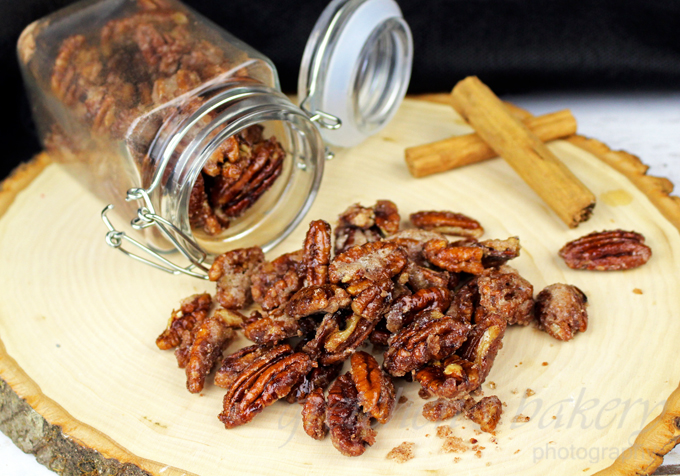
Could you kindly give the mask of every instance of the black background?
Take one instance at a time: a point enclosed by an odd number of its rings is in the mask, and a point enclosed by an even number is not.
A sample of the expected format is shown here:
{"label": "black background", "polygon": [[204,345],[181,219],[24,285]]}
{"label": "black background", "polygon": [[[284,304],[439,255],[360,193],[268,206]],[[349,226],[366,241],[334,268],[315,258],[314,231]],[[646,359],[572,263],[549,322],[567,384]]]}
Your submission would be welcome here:
{"label": "black background", "polygon": [[[585,1],[561,0],[397,0],[414,35],[415,51],[414,66],[409,93],[448,91],[462,77],[475,73],[499,94],[546,90],[680,89],[680,0],[603,0]],[[186,3],[272,59],[278,68],[285,92],[295,92],[300,61],[307,37],[326,4],[326,0],[187,0]],[[72,2],[67,0],[0,0],[0,84],[3,96],[4,123],[0,127],[3,152],[0,161],[0,177],[4,176],[21,161],[28,160],[40,147],[35,135],[16,60],[15,45],[21,30],[31,22]]]}

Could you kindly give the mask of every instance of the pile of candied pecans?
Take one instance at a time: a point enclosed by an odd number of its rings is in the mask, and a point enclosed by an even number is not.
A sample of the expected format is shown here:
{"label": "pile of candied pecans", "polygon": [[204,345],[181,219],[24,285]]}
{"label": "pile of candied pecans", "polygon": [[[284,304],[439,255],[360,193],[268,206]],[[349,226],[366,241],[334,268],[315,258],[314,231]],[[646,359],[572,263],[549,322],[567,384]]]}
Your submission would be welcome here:
{"label": "pile of candied pecans", "polygon": [[[228,429],[245,424],[277,399],[301,403],[304,430],[314,439],[322,439],[329,433],[333,444],[343,455],[358,456],[374,443],[376,434],[370,422],[387,423],[395,407],[394,378],[418,381],[422,398],[439,397],[423,406],[423,417],[435,422],[463,413],[487,432],[493,432],[502,414],[502,402],[494,396],[473,400],[491,370],[508,325],[526,326],[532,323],[556,339],[566,341],[587,329],[586,296],[574,285],[552,284],[533,297],[533,286],[506,263],[520,254],[518,238],[479,240],[484,231],[479,222],[462,214],[437,211],[418,212],[409,216],[412,227],[400,229],[400,216],[395,204],[383,199],[370,208],[355,204],[340,215],[335,231],[335,250],[331,254],[331,226],[321,219],[311,222],[302,248],[267,262],[260,247],[232,250],[216,258],[209,272],[210,279],[217,282],[216,300],[220,307],[210,314],[213,303],[209,293],[191,296],[183,301],[156,342],[161,349],[175,348],[179,366],[186,369],[187,387],[192,394],[202,391],[208,374],[216,367],[215,384],[227,390],[219,418]],[[652,255],[641,234],[616,230],[594,233],[569,243],[559,252],[571,268],[603,270],[629,269],[643,264]],[[239,327],[254,345],[223,355]],[[383,352],[382,366],[372,354],[358,348],[368,343]],[[254,303],[260,306],[247,316],[239,312]],[[350,371],[339,375],[347,359]],[[451,242],[445,235],[458,236]]]}

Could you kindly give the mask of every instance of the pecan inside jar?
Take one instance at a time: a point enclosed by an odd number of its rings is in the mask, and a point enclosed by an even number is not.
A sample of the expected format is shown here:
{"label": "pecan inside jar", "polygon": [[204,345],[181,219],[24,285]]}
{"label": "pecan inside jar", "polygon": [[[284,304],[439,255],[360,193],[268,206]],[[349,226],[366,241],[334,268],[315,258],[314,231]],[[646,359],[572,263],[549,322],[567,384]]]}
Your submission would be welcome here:
{"label": "pecan inside jar", "polygon": [[631,269],[644,265],[650,258],[653,251],[646,245],[644,236],[637,232],[618,230],[595,232],[567,243],[558,253],[563,258],[568,267],[575,269],[603,271],[610,271]]}

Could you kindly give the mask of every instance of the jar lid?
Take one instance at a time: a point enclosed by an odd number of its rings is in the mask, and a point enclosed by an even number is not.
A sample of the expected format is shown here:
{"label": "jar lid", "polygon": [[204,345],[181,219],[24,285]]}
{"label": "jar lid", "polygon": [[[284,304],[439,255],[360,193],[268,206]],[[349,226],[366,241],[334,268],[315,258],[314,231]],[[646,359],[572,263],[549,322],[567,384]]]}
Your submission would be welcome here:
{"label": "jar lid", "polygon": [[325,9],[315,25],[304,50],[298,85],[298,95],[301,101],[300,106],[319,126],[323,138],[329,144],[346,147],[355,145],[381,130],[395,114],[406,92],[410,78],[413,54],[413,43],[410,30],[395,0],[333,0]]}

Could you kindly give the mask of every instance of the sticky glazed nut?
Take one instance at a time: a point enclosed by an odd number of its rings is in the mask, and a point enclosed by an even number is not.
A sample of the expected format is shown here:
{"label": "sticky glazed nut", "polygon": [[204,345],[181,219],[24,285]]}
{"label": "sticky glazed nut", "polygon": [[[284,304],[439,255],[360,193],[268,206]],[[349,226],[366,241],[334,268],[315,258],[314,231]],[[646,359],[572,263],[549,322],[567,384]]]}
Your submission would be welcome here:
{"label": "sticky glazed nut", "polygon": [[172,314],[167,327],[156,339],[156,344],[160,350],[168,350],[178,346],[181,342],[183,333],[192,331],[194,327],[201,323],[207,316],[212,306],[212,297],[206,292],[201,294],[195,294],[181,301],[179,310],[173,310]]}
{"label": "sticky glazed nut", "polygon": [[289,403],[302,403],[313,391],[326,389],[331,382],[339,375],[342,369],[343,362],[339,362],[328,366],[320,365],[312,370],[309,374],[305,375],[291,390],[286,399]]}
{"label": "sticky glazed nut", "polygon": [[214,381],[215,385],[224,388],[229,388],[234,381],[242,371],[246,368],[255,360],[263,355],[268,349],[267,347],[256,345],[246,347],[242,348],[235,352],[226,356],[223,360],[220,367],[216,372]]}
{"label": "sticky glazed nut", "polygon": [[502,404],[500,400],[496,395],[483,398],[473,406],[466,411],[465,416],[472,421],[479,424],[481,431],[490,433],[494,431],[501,417],[502,411]]}
{"label": "sticky glazed nut", "polygon": [[370,427],[370,416],[361,411],[356,387],[349,373],[339,377],[330,388],[327,400],[326,418],[332,443],[344,456],[359,456],[365,452],[367,445],[371,446],[375,441],[376,432]]}
{"label": "sticky glazed nut", "polygon": [[289,345],[283,344],[269,350],[256,358],[231,381],[223,401],[223,410],[219,417],[227,429],[235,427],[249,422],[266,407],[278,400],[287,396],[293,386],[300,380],[301,376],[306,374],[313,368],[313,363],[307,354],[300,352],[294,353]]}
{"label": "sticky glazed nut", "polygon": [[595,232],[567,243],[558,253],[564,260],[568,267],[575,269],[603,271],[611,271],[632,269],[643,265],[649,260],[652,254],[651,248],[645,244],[645,239],[642,234],[631,231],[619,230]]}
{"label": "sticky glazed nut", "polygon": [[251,276],[254,269],[264,261],[264,254],[260,247],[253,247],[233,250],[227,252],[217,257],[210,268],[208,275],[211,281],[217,281],[216,299],[225,309],[240,309],[252,303],[251,286]]}
{"label": "sticky glazed nut", "polygon": [[479,371],[479,375],[480,385],[484,382],[490,371],[497,354],[502,346],[502,342],[507,326],[507,322],[505,318],[496,314],[481,312],[475,312],[474,326],[470,332],[466,341],[461,347],[459,353],[463,359],[467,360],[475,364]]}
{"label": "sticky glazed nut", "polygon": [[353,299],[351,305],[352,310],[355,314],[370,320],[375,320],[379,319],[384,311],[393,300],[394,283],[390,280],[385,280],[375,283],[369,280],[364,280],[363,283],[367,285]]}
{"label": "sticky glazed nut", "polygon": [[395,406],[395,390],[390,376],[383,372],[376,360],[373,356],[363,351],[359,351],[352,354],[350,361],[351,365],[351,375],[356,387],[358,394],[358,400],[364,412],[368,414],[382,424],[387,423],[391,417]]}
{"label": "sticky glazed nut", "polygon": [[389,341],[389,346],[384,355],[383,367],[391,376],[400,377],[425,365],[432,360],[441,360],[454,353],[466,340],[471,327],[469,323],[456,317],[444,316],[440,311],[428,310],[420,313],[412,323],[392,336]]}
{"label": "sticky glazed nut", "polygon": [[558,283],[547,287],[536,296],[536,313],[540,328],[556,339],[564,341],[571,340],[577,332],[585,332],[588,324],[587,305],[587,297],[577,286]]}
{"label": "sticky glazed nut", "polygon": [[478,245],[483,249],[483,255],[482,262],[485,268],[501,266],[508,261],[518,257],[521,249],[519,239],[516,237],[510,237],[504,240],[496,239],[485,240],[478,243]]}
{"label": "sticky glazed nut", "polygon": [[371,242],[380,241],[384,236],[396,232],[399,228],[400,218],[397,207],[393,202],[386,200],[380,200],[372,207],[365,207],[357,203],[352,205],[339,216],[338,224],[335,230],[335,255],[339,254],[348,250],[349,248]]}
{"label": "sticky glazed nut", "polygon": [[484,255],[483,249],[473,245],[471,246],[466,243],[448,243],[448,241],[439,239],[433,239],[424,244],[423,254],[430,263],[438,267],[454,273],[465,272],[477,275],[482,273],[484,269],[482,262]]}
{"label": "sticky glazed nut", "polygon": [[195,328],[191,335],[193,341],[189,350],[188,361],[185,369],[187,380],[187,389],[192,393],[199,393],[203,390],[206,377],[212,370],[222,356],[223,351],[235,336],[234,330],[226,326],[221,319],[213,317],[208,319]]}
{"label": "sticky glazed nut", "polygon": [[268,313],[262,313],[258,311],[253,311],[250,319],[244,323],[244,334],[246,338],[261,345],[268,345],[275,344],[291,337],[301,337],[314,330],[315,324],[311,319],[307,318],[298,319],[287,315],[280,308]]}
{"label": "sticky glazed nut", "polygon": [[308,395],[304,403],[302,411],[303,428],[306,433],[311,437],[318,440],[324,439],[328,432],[328,428],[326,424],[326,411],[327,407],[322,388],[317,388]]}
{"label": "sticky glazed nut", "polygon": [[331,228],[328,223],[322,220],[316,220],[311,222],[305,240],[303,248],[303,260],[306,270],[306,276],[304,282],[304,286],[321,285],[328,283],[328,266],[330,261],[331,249]]}
{"label": "sticky glazed nut", "polygon": [[400,221],[400,215],[396,204],[388,200],[378,200],[374,206],[375,224],[383,237],[396,233],[399,229]]}
{"label": "sticky glazed nut", "polygon": [[449,211],[421,211],[410,215],[410,219],[414,226],[427,230],[450,235],[475,238],[479,238],[484,233],[484,229],[478,221],[463,214]]}
{"label": "sticky glazed nut", "polygon": [[407,253],[395,243],[380,241],[353,247],[335,257],[328,268],[330,281],[335,284],[341,283],[345,284],[365,279],[376,282],[390,279],[403,270],[407,262]]}
{"label": "sticky glazed nut", "polygon": [[468,401],[464,399],[465,398],[454,400],[443,398],[438,398],[437,400],[425,403],[422,412],[423,417],[430,421],[435,422],[449,419],[461,413],[464,409]]}
{"label": "sticky glazed nut", "polygon": [[299,318],[318,313],[334,313],[340,309],[348,307],[351,301],[350,297],[346,291],[338,286],[329,284],[322,285],[312,285],[303,288],[292,296],[286,307],[286,312],[290,317]]}
{"label": "sticky glazed nut", "polygon": [[478,388],[482,383],[477,365],[456,355],[452,355],[446,359],[431,364],[417,371],[414,376],[428,395],[432,395],[448,399],[459,399],[464,397]]}
{"label": "sticky glazed nut", "polygon": [[390,307],[385,314],[386,326],[390,332],[395,333],[411,323],[417,314],[425,310],[434,310],[444,313],[448,308],[450,304],[450,294],[447,288],[433,287],[432,288],[422,289],[410,295],[405,295],[396,300]]}
{"label": "sticky glazed nut", "polygon": [[504,265],[497,269],[493,268],[487,270],[475,280],[479,297],[479,306],[487,313],[497,314],[505,319],[508,325],[516,324],[525,326],[530,324],[534,318],[533,310],[534,306],[533,287],[530,283],[519,275],[515,269]]}
{"label": "sticky glazed nut", "polygon": [[263,310],[268,311],[277,308],[286,303],[295,292],[302,288],[305,271],[303,261],[303,251],[299,250],[295,252],[283,254],[271,262],[263,262],[254,269],[251,276],[251,292],[254,301],[262,306]]}

